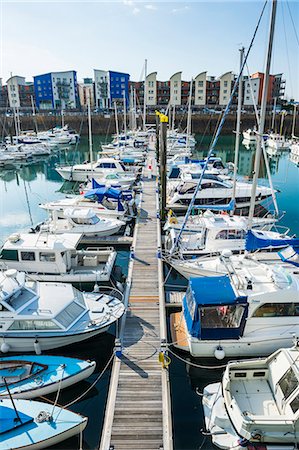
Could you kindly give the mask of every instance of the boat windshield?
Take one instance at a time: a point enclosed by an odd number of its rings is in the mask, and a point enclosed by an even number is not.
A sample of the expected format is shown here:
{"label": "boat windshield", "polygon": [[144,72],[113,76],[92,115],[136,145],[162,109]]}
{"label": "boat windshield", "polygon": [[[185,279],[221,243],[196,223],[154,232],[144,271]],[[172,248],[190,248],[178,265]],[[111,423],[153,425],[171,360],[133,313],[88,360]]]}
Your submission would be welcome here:
{"label": "boat windshield", "polygon": [[284,396],[284,397],[285,402],[296,389],[297,389],[299,381],[292,368],[290,367],[288,370],[279,381],[278,384]]}
{"label": "boat windshield", "polygon": [[99,217],[95,215],[89,218],[72,218],[73,222],[79,225],[94,225],[101,221]]}
{"label": "boat windshield", "polygon": [[85,308],[74,301],[73,301],[65,308],[58,314],[56,315],[55,320],[65,328],[69,328],[79,317],[84,312]]}
{"label": "boat windshield", "polygon": [[206,307],[200,308],[201,320],[201,329],[208,328],[239,328],[240,326],[243,314],[244,308],[242,305],[223,305],[225,306]]}

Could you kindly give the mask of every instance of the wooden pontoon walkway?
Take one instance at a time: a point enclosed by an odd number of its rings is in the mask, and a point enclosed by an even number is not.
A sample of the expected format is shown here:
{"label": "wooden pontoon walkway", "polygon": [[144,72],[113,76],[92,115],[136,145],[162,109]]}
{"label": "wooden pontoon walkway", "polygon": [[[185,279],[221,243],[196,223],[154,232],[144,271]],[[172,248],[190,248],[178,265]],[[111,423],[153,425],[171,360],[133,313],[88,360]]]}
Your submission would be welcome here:
{"label": "wooden pontoon walkway", "polygon": [[[135,243],[131,286],[128,307],[125,322],[120,334],[122,349],[122,355],[114,360],[100,450],[138,450],[172,450],[171,427],[167,370],[163,369],[158,359],[160,347],[159,281],[159,263],[157,257],[157,230],[156,181],[150,177],[150,173],[145,168],[144,173],[141,210],[137,226]],[[155,154],[151,151],[148,158],[152,161]]]}

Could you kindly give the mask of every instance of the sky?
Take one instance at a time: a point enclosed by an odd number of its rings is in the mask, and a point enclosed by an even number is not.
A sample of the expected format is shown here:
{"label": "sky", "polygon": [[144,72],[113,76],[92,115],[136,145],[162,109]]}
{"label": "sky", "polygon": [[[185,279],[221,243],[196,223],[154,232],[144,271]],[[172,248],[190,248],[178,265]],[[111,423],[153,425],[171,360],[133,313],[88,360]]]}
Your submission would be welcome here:
{"label": "sky", "polygon": [[[93,69],[113,70],[129,73],[132,81],[141,81],[144,76],[144,60],[147,59],[147,73],[157,71],[157,80],[166,81],[176,72],[182,71],[182,80],[188,80],[205,70],[209,75],[218,77],[228,71],[239,72],[239,49],[241,45],[248,49],[265,0],[205,1],[135,1],[131,0],[111,1],[28,1],[0,0],[0,75],[5,83],[11,74],[25,76],[27,81],[32,81],[32,76],[53,71],[76,70],[79,82],[86,77],[93,77]],[[276,24],[271,73],[283,73],[286,81],[286,97],[299,100],[299,0],[278,0]],[[271,2],[268,1],[252,50],[248,58],[248,72],[264,71]]]}

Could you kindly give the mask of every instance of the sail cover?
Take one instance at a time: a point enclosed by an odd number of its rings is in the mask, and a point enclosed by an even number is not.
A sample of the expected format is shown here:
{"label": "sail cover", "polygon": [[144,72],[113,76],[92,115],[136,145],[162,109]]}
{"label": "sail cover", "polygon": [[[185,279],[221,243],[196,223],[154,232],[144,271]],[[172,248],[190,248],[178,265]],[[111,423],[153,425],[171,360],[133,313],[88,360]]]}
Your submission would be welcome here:
{"label": "sail cover", "polygon": [[269,238],[269,235],[265,232],[257,230],[249,230],[247,233],[245,247],[247,251],[252,251],[257,250],[262,248],[273,247],[281,247],[290,245],[294,247],[299,247],[299,239],[290,238],[288,237],[284,237],[283,235],[279,235],[278,239]]}

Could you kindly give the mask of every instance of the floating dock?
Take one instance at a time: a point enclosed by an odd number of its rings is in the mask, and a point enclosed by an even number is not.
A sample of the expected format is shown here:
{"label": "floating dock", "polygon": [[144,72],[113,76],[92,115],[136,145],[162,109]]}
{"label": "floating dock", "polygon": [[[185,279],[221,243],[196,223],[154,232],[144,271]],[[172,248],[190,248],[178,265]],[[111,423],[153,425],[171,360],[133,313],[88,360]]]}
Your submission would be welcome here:
{"label": "floating dock", "polygon": [[[163,266],[160,257],[161,240],[160,231],[160,221],[157,215],[158,203],[156,192],[156,181],[145,168],[143,172],[143,189],[141,206],[134,233],[125,299],[127,303],[127,311],[121,322],[119,336],[116,342],[116,350],[113,365],[100,446],[100,450],[172,450],[172,434],[171,413],[168,372],[167,367],[159,361],[159,355],[166,341],[166,325],[163,280]],[[148,164],[153,164],[154,153],[152,149],[148,156]]]}

